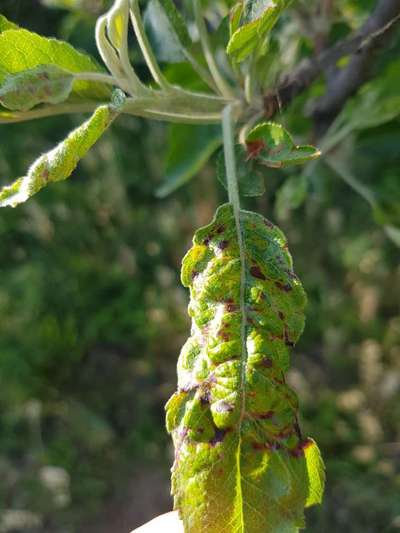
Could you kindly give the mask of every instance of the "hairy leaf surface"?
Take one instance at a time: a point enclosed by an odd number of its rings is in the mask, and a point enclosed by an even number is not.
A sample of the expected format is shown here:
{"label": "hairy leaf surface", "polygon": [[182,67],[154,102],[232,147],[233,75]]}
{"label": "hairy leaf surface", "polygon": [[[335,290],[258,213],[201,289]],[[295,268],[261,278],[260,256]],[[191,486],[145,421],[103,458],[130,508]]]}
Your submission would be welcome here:
{"label": "hairy leaf surface", "polygon": [[189,313],[193,320],[192,334],[182,350],[178,364],[178,390],[167,404],[167,426],[173,437],[176,453],[173,469],[172,491],[187,533],[290,533],[304,526],[304,508],[321,501],[324,483],[323,463],[315,441],[302,437],[297,420],[298,402],[295,393],[285,384],[285,373],[288,369],[290,348],[296,343],[303,330],[306,298],[302,285],[294,273],[285,238],[281,231],[259,215],[243,210],[240,214],[246,267],[243,271],[232,206],[227,204],[219,208],[212,223],[196,232],[193,246],[184,259],[182,269],[182,282],[191,292]]}
{"label": "hairy leaf surface", "polygon": [[[55,65],[65,70],[73,73],[80,72],[99,72],[103,71],[91,57],[76,50],[68,43],[54,39],[50,39],[24,29],[8,29],[0,33],[0,85],[9,74],[14,74],[43,65]],[[80,99],[99,100],[108,99],[111,93],[110,88],[101,83],[78,80],[73,84],[73,96]]]}
{"label": "hairy leaf surface", "polygon": [[72,74],[54,65],[44,65],[18,73],[9,75],[0,88],[0,101],[4,107],[13,110],[28,110],[41,103],[49,103],[54,104],[62,102],[67,99],[71,91],[74,78]]}
{"label": "hairy leaf surface", "polygon": [[280,16],[283,12],[290,4],[292,0],[248,0],[244,2],[244,13],[242,19],[242,24],[236,30],[231,37],[228,44],[227,49],[228,54],[237,62],[241,62],[254,52],[264,49],[264,41],[277,22]]}
{"label": "hairy leaf surface", "polygon": [[58,145],[54,149],[38,158],[30,168],[26,176],[19,178],[13,183],[0,189],[0,207],[10,206],[14,207],[19,204],[24,202],[50,183],[64,180],[68,178],[76,167],[78,163],[106,130],[115,116],[115,112],[108,106],[100,106],[88,120],[69,134],[67,138]]}

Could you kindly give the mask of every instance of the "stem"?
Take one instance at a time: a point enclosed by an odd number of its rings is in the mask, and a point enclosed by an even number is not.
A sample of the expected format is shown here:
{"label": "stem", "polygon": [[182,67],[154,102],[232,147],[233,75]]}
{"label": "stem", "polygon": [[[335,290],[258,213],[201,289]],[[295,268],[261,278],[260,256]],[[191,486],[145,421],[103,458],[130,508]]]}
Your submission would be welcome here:
{"label": "stem", "polygon": [[125,74],[122,68],[117,54],[115,50],[108,40],[106,35],[107,15],[104,15],[97,20],[95,34],[97,47],[102,59],[110,72],[115,79],[118,80],[118,85],[127,92],[130,92],[130,89],[125,78]]}
{"label": "stem", "polygon": [[119,81],[112,76],[107,74],[98,73],[94,72],[80,72],[72,74],[76,80],[89,81],[103,83],[115,86],[119,86]]}
{"label": "stem", "polygon": [[[129,58],[128,43],[129,2],[130,0],[119,0],[110,11],[107,17],[108,21],[107,25],[110,38],[110,40],[116,50],[120,60],[121,66],[132,88],[131,93],[138,95],[145,95],[151,92],[142,82],[132,66]],[[114,23],[119,24],[119,18],[121,15],[123,19],[123,27],[122,38],[115,42],[110,33],[110,29],[112,28]]]}
{"label": "stem", "polygon": [[22,111],[18,112],[10,111],[0,111],[0,124],[15,123],[41,118],[42,118],[64,114],[83,113],[93,112],[98,107],[102,105],[108,105],[109,102],[93,102],[79,103],[56,104],[47,107],[39,108],[28,111]]}
{"label": "stem", "polygon": [[234,123],[233,113],[234,108],[231,104],[224,108],[222,124],[224,147],[225,161],[227,177],[229,200],[233,207],[239,249],[241,268],[240,291],[241,332],[241,340],[242,344],[241,353],[241,384],[242,392],[241,421],[244,417],[246,407],[245,396],[246,372],[247,360],[246,331],[246,324],[247,320],[246,316],[245,297],[246,275],[246,266],[245,249],[241,226],[240,200],[236,169]]}
{"label": "stem", "polygon": [[165,78],[159,66],[148,39],[144,27],[139,6],[138,0],[131,0],[131,17],[132,23],[136,36],[138,42],[147,65],[155,81],[164,91],[169,92],[174,89],[172,85]]}
{"label": "stem", "polygon": [[203,50],[209,69],[217,87],[222,95],[229,99],[234,99],[235,95],[233,91],[221,74],[213,53],[210,42],[205,22],[203,17],[199,0],[193,0],[194,9],[196,25],[198,29]]}

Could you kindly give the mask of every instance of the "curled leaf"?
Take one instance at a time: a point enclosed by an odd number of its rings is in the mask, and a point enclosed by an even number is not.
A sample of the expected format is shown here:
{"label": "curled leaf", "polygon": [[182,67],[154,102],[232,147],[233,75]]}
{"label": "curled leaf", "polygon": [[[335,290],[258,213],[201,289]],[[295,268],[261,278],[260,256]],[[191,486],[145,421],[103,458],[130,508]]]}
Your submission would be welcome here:
{"label": "curled leaf", "polygon": [[[24,29],[7,29],[0,33],[0,84],[2,84],[7,76],[29,70],[44,65],[54,65],[70,73],[87,72],[102,72],[101,68],[91,57],[76,50],[68,43],[54,39],[44,37]],[[76,80],[73,85],[72,97],[76,100],[100,100],[109,99],[111,92],[110,88],[102,83],[82,80]]]}
{"label": "curled leaf", "polygon": [[271,122],[267,122],[259,124],[251,130],[246,139],[246,142],[249,158],[254,159],[267,166],[275,168],[280,168],[299,164],[303,164],[316,159],[322,154],[317,148],[310,145],[296,145],[291,136],[281,125]]}
{"label": "curled leaf", "polygon": [[108,106],[100,106],[87,121],[69,134],[67,138],[58,145],[54,149],[38,158],[30,168],[26,176],[19,178],[12,184],[0,190],[0,207],[10,206],[14,207],[19,204],[24,202],[50,183],[64,180],[68,178],[76,167],[80,159],[84,157],[89,150],[106,130],[116,115]]}
{"label": "curled leaf", "polygon": [[[297,419],[298,403],[296,395],[285,382],[284,375],[288,369],[290,348],[296,343],[303,330],[306,297],[300,281],[294,273],[285,237],[279,229],[259,215],[245,211],[239,212],[244,251],[239,244],[232,206],[227,204],[219,208],[212,223],[196,232],[192,248],[183,260],[182,283],[190,289],[189,313],[193,320],[192,335],[182,349],[178,364],[178,390],[167,404],[167,428],[172,433],[175,449],[172,483],[173,494],[187,533],[271,533],[294,532],[304,526],[304,508],[321,502],[324,485],[324,467],[318,447],[313,440],[302,436]],[[242,253],[245,266],[242,271]]]}
{"label": "curled leaf", "polygon": [[0,103],[5,107],[12,110],[23,111],[31,109],[41,103],[48,103],[55,104],[60,103],[66,100],[71,92],[74,79],[72,74],[54,65],[42,65],[38,67],[7,76],[0,88]]}

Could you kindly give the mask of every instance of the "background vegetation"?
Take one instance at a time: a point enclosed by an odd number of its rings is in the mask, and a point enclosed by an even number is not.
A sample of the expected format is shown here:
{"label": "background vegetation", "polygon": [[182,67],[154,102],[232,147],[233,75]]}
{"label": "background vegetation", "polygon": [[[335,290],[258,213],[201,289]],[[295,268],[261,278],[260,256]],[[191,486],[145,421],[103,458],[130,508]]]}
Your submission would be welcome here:
{"label": "background vegetation", "polygon": [[[175,387],[175,362],[190,325],[185,311],[188,296],[179,283],[179,265],[196,227],[209,221],[217,204],[225,200],[225,191],[215,178],[214,160],[199,173],[194,181],[163,201],[153,194],[163,179],[168,126],[124,116],[80,165],[72,180],[52,186],[18,209],[1,210],[0,224],[0,532],[58,533],[127,531],[171,506],[168,494],[172,447],[164,429],[163,405]],[[295,352],[289,379],[300,395],[304,429],[317,439],[327,464],[327,490],[324,506],[310,511],[308,532],[385,533],[400,531],[400,290],[399,261],[400,177],[399,122],[400,40],[398,31],[379,53],[371,85],[348,103],[344,121],[353,125],[332,156],[340,171],[325,163],[289,174],[271,170],[266,179],[267,194],[260,199],[244,202],[279,224],[287,233],[296,267],[309,296],[307,328]],[[361,25],[375,4],[371,1],[339,0],[335,2],[298,2],[284,28],[288,61],[297,62],[317,46],[336,41]],[[30,1],[1,0],[0,11],[8,18],[38,33],[63,38],[95,55],[93,30],[95,15],[107,7],[100,0]],[[0,127],[0,174],[2,184],[23,173],[36,154],[47,150],[79,121],[77,117],[64,117]],[[278,117],[301,141],[322,144],[310,117],[310,103],[326,89],[322,76]]]}

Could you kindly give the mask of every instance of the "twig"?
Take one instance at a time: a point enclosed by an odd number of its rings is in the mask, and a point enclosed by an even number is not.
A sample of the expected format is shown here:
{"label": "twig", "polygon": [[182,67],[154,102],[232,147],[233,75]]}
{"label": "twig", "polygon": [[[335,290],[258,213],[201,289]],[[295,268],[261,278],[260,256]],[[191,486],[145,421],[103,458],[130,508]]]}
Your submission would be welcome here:
{"label": "twig", "polygon": [[330,86],[326,95],[318,101],[313,113],[315,118],[319,120],[322,114],[325,114],[325,126],[329,125],[348,97],[352,95],[366,80],[366,73],[363,68],[369,63],[369,58],[373,49],[381,43],[400,21],[400,0],[380,0],[375,10],[367,20],[360,30],[348,38],[323,51],[315,57],[303,61],[293,73],[285,77],[277,89],[266,94],[264,98],[264,106],[267,118],[272,118],[280,109],[288,106],[294,98],[306,90],[323,72],[331,72],[341,57],[349,55],[353,56],[348,66],[341,71],[337,71],[335,75],[330,77]]}

